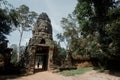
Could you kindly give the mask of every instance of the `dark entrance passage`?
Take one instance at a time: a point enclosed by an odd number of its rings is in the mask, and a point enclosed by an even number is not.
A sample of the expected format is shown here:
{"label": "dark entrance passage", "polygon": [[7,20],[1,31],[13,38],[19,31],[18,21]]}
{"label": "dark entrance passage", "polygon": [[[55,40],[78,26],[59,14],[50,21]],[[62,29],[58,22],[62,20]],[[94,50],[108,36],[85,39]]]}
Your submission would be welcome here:
{"label": "dark entrance passage", "polygon": [[35,72],[44,71],[48,69],[48,56],[49,48],[46,46],[39,46],[36,48],[35,59],[35,71],[34,69]]}

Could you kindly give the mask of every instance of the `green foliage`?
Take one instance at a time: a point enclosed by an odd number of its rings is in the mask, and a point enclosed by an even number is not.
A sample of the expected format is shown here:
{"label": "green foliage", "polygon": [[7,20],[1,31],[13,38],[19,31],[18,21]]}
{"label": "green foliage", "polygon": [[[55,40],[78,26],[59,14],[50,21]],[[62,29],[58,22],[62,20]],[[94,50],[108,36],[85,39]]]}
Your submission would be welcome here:
{"label": "green foliage", "polygon": [[57,38],[61,40],[60,41],[65,43],[67,48],[67,49],[71,49],[72,51],[76,50],[74,49],[77,48],[79,44],[79,43],[76,42],[80,42],[78,40],[80,36],[78,25],[78,24],[74,15],[74,12],[73,14],[69,14],[67,18],[62,18],[61,23],[61,25],[64,30],[64,32],[59,34],[57,34]]}
{"label": "green foliage", "polygon": [[8,35],[11,29],[10,26],[10,21],[11,23],[8,13],[7,15],[7,11],[3,9],[0,9],[0,44],[2,40],[3,41],[4,41],[6,37],[5,35]]}
{"label": "green foliage", "polygon": [[[120,38],[119,34],[120,28],[119,30],[120,18],[120,5],[119,7],[120,2],[116,0],[117,1],[111,0],[93,0],[78,0],[78,3],[75,9],[75,13],[77,17],[81,31],[82,34],[84,39],[82,40],[86,40],[85,45],[83,50],[84,52],[92,57],[96,57],[100,60],[99,61],[103,63],[102,66],[106,66],[106,62],[111,58],[119,58],[120,56],[119,57],[120,47],[119,49],[120,42],[119,38]],[[84,8],[84,13],[83,11]],[[88,6],[90,7],[87,7]],[[87,12],[88,11],[90,12]]]}
{"label": "green foliage", "polygon": [[[13,26],[17,23],[15,19],[13,19],[13,16],[15,16],[15,14],[10,12],[12,11],[10,9],[14,8],[13,7],[10,3],[9,5],[9,2],[5,0],[0,0],[0,43],[6,39],[6,35],[10,35],[9,34],[12,30]],[[15,10],[14,9],[14,11],[15,11]]]}
{"label": "green foliage", "polygon": [[[74,11],[77,17],[79,24],[80,28],[79,26],[79,30],[83,33],[81,34],[87,35],[85,34],[92,33],[93,32],[95,28],[94,29],[94,25],[91,24],[91,19],[95,13],[94,12],[93,7],[90,6],[92,6],[91,1],[92,0],[78,0],[78,4],[76,6],[75,11]],[[91,27],[91,25],[92,25],[92,26]],[[90,30],[89,31],[89,29],[90,29]]]}
{"label": "green foliage", "polygon": [[12,48],[13,48],[11,59],[11,61],[9,62],[13,63],[17,63],[17,45],[15,44],[13,44],[9,47]]}
{"label": "green foliage", "polygon": [[10,14],[11,12],[11,17],[15,24],[14,30],[18,30],[20,34],[19,47],[18,53],[19,51],[20,53],[20,48],[23,34],[24,31],[27,31],[32,30],[32,27],[37,17],[37,13],[33,11],[29,11],[29,7],[28,7],[25,5],[21,5],[21,6],[15,9],[11,9]]}
{"label": "green foliage", "polygon": [[59,55],[62,60],[64,60],[66,57],[66,52],[64,48],[59,48],[59,53],[60,51]]}
{"label": "green foliage", "polygon": [[25,52],[26,46],[20,46],[20,50],[21,54],[24,54]]}
{"label": "green foliage", "polygon": [[[13,13],[12,18],[16,20],[17,24],[16,25],[17,28],[20,28],[21,27],[23,31],[28,30],[29,30],[29,27],[30,29],[33,24],[37,16],[37,13],[33,12],[34,11],[29,11],[29,7],[28,7],[25,5],[21,5],[20,7],[15,9],[16,10],[12,9],[11,8],[11,13]],[[19,31],[20,31],[20,30],[19,29]]]}
{"label": "green foliage", "polygon": [[66,50],[65,49],[61,47],[59,43],[55,42],[56,47],[57,46],[59,54],[60,59],[63,60],[65,59],[66,55]]}
{"label": "green foliage", "polygon": [[110,55],[115,56],[119,58],[120,56],[120,52],[119,54],[120,48],[120,32],[119,34],[120,30],[120,8],[116,8],[110,11],[109,12],[110,21],[108,23],[105,27],[106,27],[106,31],[107,31],[112,41],[110,45],[109,46]]}
{"label": "green foliage", "polygon": [[91,67],[85,67],[87,68],[82,68],[74,70],[66,70],[59,73],[65,76],[73,76],[78,74],[82,74],[88,71],[93,70],[93,68]]}
{"label": "green foliage", "polygon": [[76,6],[73,14],[70,15],[69,14],[67,18],[62,18],[61,23],[61,25],[64,30],[64,32],[59,34],[58,37],[61,40],[59,41],[63,41],[66,40],[68,48],[71,50],[73,55],[79,54],[80,55],[89,55],[90,57],[94,57],[98,59],[100,62],[102,66],[106,67],[107,61],[109,61],[109,59],[119,59],[120,57],[120,32],[119,34],[120,30],[120,1],[118,0],[82,0],[78,0],[78,4]]}
{"label": "green foliage", "polygon": [[[8,2],[4,0],[1,0],[0,3],[0,43],[1,43],[6,39],[6,35],[8,35],[10,33],[11,29],[10,24],[11,26],[11,21],[9,13],[9,10],[7,8],[8,3],[7,5]],[[5,8],[3,7],[2,6],[2,5],[7,6]]]}

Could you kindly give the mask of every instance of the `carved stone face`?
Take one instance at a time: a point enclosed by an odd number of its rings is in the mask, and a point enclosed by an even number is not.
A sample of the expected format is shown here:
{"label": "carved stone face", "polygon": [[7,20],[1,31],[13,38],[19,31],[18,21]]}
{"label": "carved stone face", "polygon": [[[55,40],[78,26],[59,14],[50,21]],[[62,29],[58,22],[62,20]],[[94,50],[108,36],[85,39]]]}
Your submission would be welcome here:
{"label": "carved stone face", "polygon": [[[33,35],[35,35],[44,37],[45,36],[52,35],[52,29],[51,22],[49,18],[46,14],[40,14],[40,15],[36,23],[34,28]],[[52,39],[52,36],[47,37],[51,39]],[[43,36],[42,35],[42,34],[47,34]]]}

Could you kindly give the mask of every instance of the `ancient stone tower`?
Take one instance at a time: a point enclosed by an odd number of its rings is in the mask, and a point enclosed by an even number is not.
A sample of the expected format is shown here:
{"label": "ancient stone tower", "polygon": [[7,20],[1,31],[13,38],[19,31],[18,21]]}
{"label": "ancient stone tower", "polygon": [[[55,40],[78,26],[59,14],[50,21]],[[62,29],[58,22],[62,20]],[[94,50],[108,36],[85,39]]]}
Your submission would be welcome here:
{"label": "ancient stone tower", "polygon": [[50,70],[50,69],[53,64],[53,60],[55,52],[55,48],[52,36],[52,29],[51,22],[49,18],[46,13],[41,13],[43,14],[40,14],[35,24],[33,32],[33,36],[32,37],[29,41],[29,43],[27,49],[26,56],[27,54],[26,64],[29,72],[33,73],[35,70],[36,69],[35,66],[39,67],[39,64],[43,65],[42,66],[42,68],[40,69],[45,70]]}

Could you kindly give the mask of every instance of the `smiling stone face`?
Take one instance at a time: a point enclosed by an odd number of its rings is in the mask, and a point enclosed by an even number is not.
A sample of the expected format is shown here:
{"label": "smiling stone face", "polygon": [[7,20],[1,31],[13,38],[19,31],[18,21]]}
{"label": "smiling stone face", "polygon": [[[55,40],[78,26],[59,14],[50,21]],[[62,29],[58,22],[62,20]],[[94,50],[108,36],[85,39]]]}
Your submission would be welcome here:
{"label": "smiling stone face", "polygon": [[[52,35],[52,29],[51,22],[47,14],[45,13],[41,13],[43,14],[40,14],[35,25],[34,29],[34,33],[37,34],[41,32],[44,32],[48,34]],[[33,33],[33,35],[34,35],[34,34]]]}

